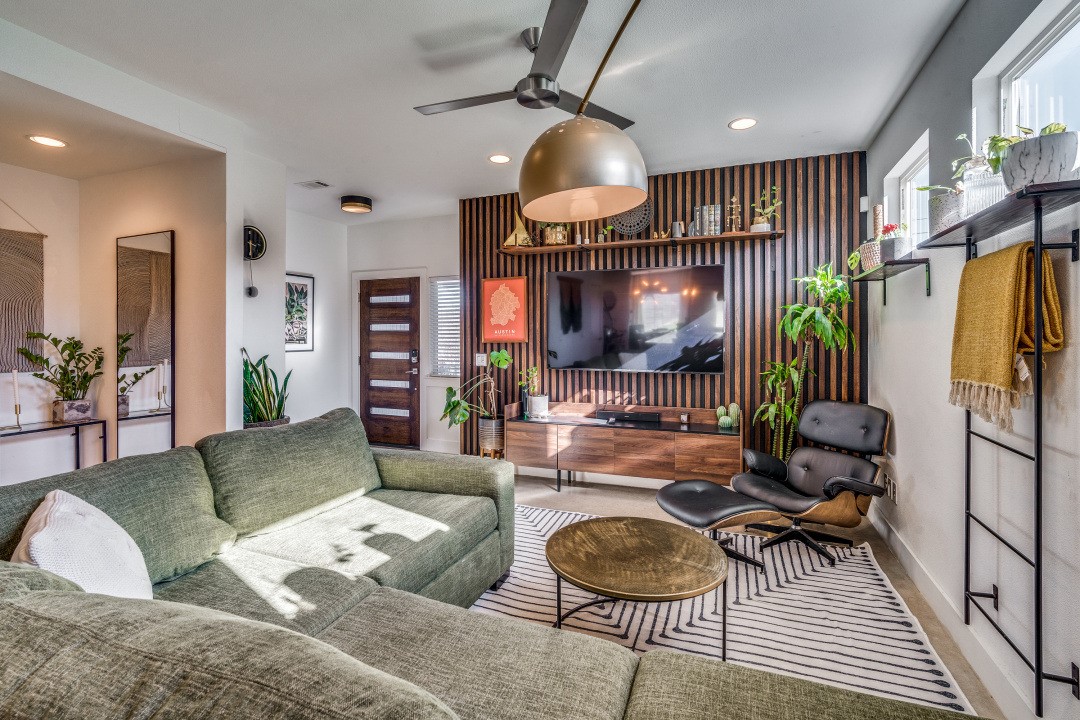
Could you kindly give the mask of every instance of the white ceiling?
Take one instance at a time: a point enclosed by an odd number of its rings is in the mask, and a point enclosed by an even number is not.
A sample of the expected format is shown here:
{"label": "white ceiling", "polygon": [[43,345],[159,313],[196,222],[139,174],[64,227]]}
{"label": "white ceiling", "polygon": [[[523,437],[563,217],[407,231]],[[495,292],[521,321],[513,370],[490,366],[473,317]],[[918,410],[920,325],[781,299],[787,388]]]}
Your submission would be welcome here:
{"label": "white ceiling", "polygon": [[[289,187],[289,207],[346,223],[456,212],[456,199],[516,190],[520,158],[541,130],[568,116],[556,109],[528,110],[510,102],[426,117],[411,109],[417,105],[509,89],[527,73],[532,58],[516,39],[523,27],[543,24],[548,0],[397,0],[393,2],[346,0],[183,0],[172,2],[119,0],[3,0],[0,17],[121,70],[242,120],[260,137],[255,149],[288,164],[290,181],[322,179],[335,187],[320,192]],[[644,0],[593,96],[594,101],[636,121],[629,131],[653,173],[865,148],[888,112],[964,1],[775,0],[769,4],[739,0]],[[630,0],[592,0],[558,79],[565,88],[582,95]],[[376,211],[366,218],[347,217],[335,207],[338,194],[372,195]],[[755,129],[738,133],[725,127],[729,119],[749,115],[761,121]],[[500,167],[485,160],[493,152],[509,153],[514,162]]]}
{"label": "white ceiling", "polygon": [[[200,145],[4,73],[0,73],[0,162],[77,180],[175,161],[219,154]],[[60,149],[42,146],[29,141],[27,135],[43,135],[66,141],[68,146]]]}

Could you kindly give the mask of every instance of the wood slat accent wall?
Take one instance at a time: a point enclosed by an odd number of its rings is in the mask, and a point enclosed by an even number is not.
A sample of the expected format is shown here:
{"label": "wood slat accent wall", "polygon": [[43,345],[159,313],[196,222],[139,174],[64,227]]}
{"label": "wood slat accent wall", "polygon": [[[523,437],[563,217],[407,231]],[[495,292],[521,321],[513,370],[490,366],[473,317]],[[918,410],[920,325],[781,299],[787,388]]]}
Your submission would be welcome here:
{"label": "wood slat accent wall", "polygon": [[[779,186],[783,203],[776,227],[787,234],[779,240],[723,241],[678,247],[610,248],[600,251],[514,256],[502,255],[497,249],[513,229],[514,212],[520,209],[517,193],[460,200],[459,207],[462,295],[462,369],[466,378],[475,373],[474,355],[504,346],[514,358],[512,369],[496,372],[504,403],[518,401],[517,370],[534,364],[541,368],[542,387],[554,401],[660,405],[702,408],[737,402],[748,417],[764,401],[758,378],[766,360],[794,358],[795,348],[785,340],[778,340],[775,327],[783,305],[806,297],[791,279],[810,274],[815,266],[830,261],[838,271],[847,272],[846,256],[860,244],[866,219],[860,213],[860,197],[865,194],[865,154],[856,152],[651,176],[648,191],[655,204],[653,225],[637,237],[644,238],[680,219],[687,225],[696,205],[725,204],[734,193],[746,209],[765,187]],[[547,273],[554,271],[659,267],[723,263],[724,267],[728,337],[724,374],[642,373],[547,368],[546,357]],[[859,340],[855,350],[815,355],[807,385],[808,397],[860,401],[866,398],[867,357],[864,350],[867,334],[866,301],[862,285],[856,285],[847,318]],[[487,277],[528,276],[530,342],[505,344],[480,344],[480,280]],[[475,419],[463,427],[461,449],[466,455],[479,453]],[[766,448],[766,427],[758,425],[743,432],[748,447]],[[602,223],[580,223],[582,235],[594,237]],[[748,228],[750,218],[747,210],[743,228]],[[537,229],[526,220],[530,234]]]}

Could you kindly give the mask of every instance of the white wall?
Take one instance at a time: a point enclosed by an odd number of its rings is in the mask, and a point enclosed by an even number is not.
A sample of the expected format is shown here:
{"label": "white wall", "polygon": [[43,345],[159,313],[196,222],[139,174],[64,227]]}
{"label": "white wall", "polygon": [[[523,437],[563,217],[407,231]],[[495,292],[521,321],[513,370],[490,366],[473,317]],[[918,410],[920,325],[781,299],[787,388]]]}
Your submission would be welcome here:
{"label": "white wall", "polygon": [[254,360],[267,354],[269,366],[282,377],[285,365],[284,310],[285,296],[284,281],[287,237],[285,201],[286,189],[286,169],[283,164],[248,152],[240,152],[238,186],[245,224],[257,226],[267,238],[267,251],[261,259],[245,264],[243,279],[247,280],[249,272],[259,292],[256,297],[243,296],[243,343]]}
{"label": "white wall", "polygon": [[[79,334],[80,284],[79,279],[79,185],[77,181],[5,164],[0,164],[0,196],[47,237],[44,241],[45,283],[44,327],[32,329],[46,331],[62,337]],[[0,484],[12,483],[69,470],[73,467],[73,442],[65,431],[0,440]],[[25,373],[20,373],[22,424],[46,421],[51,418],[52,386]],[[10,372],[0,371],[0,427],[15,423]],[[101,460],[101,451],[97,433],[89,429],[83,433],[83,460],[87,463]],[[0,228],[34,232],[32,227],[0,203]]]}
{"label": "white wall", "polygon": [[[882,499],[872,506],[871,516],[1009,718],[1031,718],[1033,676],[975,609],[971,626],[963,625],[964,521],[964,413],[948,404],[951,343],[963,249],[944,249],[916,254],[931,258],[933,296],[924,297],[922,273],[914,272],[890,280],[888,307],[880,304],[880,289],[873,289],[870,304],[870,401],[893,412],[895,433],[893,453],[886,468],[898,486],[896,505]],[[1075,620],[1080,589],[1080,541],[1077,436],[1080,431],[1080,386],[1077,377],[1080,318],[1073,305],[1080,296],[1080,268],[1058,252],[1053,261],[1068,325],[1068,348],[1046,358],[1046,459],[1044,496],[1046,664],[1048,673],[1068,674],[1070,662],[1080,662],[1080,637]],[[971,127],[972,81],[1038,3],[1033,0],[985,0],[965,6],[868,151],[868,190],[873,203],[880,201],[884,176],[924,131],[929,131],[931,183],[946,184],[951,176],[950,160],[964,153],[954,138]],[[1031,465],[975,439],[972,477],[976,490],[975,512],[1029,553],[1032,543]],[[1002,606],[996,618],[1031,654],[1032,571],[975,527],[974,590],[1000,587]],[[1066,686],[1047,682],[1045,717],[1059,720],[1078,717],[1080,706]],[[1032,404],[1029,398],[1015,415],[1016,433],[1011,436],[983,427],[983,431],[1023,449],[1031,450]],[[1048,222],[1047,241],[1067,240],[1067,230],[1080,224],[1080,215],[1059,217]],[[979,246],[982,254],[1024,238],[1022,233]],[[995,130],[980,120],[980,136]]]}
{"label": "white wall", "polygon": [[[430,376],[431,365],[428,356],[428,278],[440,276],[457,276],[459,272],[459,228],[457,215],[356,225],[350,227],[348,235],[348,268],[353,274],[353,292],[358,278],[421,276],[421,356],[422,360],[421,393],[421,449],[452,453],[459,452],[459,430],[447,428],[445,423],[439,420],[445,397],[445,387],[458,384],[456,379]],[[356,366],[352,365],[351,399],[350,406],[356,408],[358,404]],[[349,333],[355,346],[356,327],[353,321]]]}
{"label": "white wall", "polygon": [[[286,217],[286,270],[315,276],[314,317],[314,351],[285,353],[285,368],[291,372],[287,412],[294,422],[314,417],[338,407],[352,407],[350,388],[350,373],[353,366],[351,346],[351,310],[353,303],[348,269],[347,226],[289,210]],[[275,331],[283,337],[283,299]],[[283,277],[278,284],[284,286]]]}

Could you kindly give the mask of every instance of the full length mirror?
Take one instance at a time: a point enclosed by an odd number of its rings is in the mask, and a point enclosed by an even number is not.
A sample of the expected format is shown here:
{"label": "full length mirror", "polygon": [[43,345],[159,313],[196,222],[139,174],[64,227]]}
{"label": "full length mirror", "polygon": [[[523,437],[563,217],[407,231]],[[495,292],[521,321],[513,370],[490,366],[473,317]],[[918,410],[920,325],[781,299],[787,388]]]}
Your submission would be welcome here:
{"label": "full length mirror", "polygon": [[174,399],[174,232],[170,230],[142,235],[117,238],[117,457],[163,451],[175,446]]}

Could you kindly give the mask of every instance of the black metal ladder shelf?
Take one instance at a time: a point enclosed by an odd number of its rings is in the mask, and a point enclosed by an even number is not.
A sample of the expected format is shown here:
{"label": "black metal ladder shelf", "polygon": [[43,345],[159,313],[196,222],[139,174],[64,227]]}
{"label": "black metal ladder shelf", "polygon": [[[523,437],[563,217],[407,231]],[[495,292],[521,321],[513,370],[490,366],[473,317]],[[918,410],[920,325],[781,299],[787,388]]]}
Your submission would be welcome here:
{"label": "black metal ladder shelf", "polygon": [[923,266],[925,273],[925,291],[928,298],[931,294],[930,260],[926,258],[903,258],[884,261],[882,264],[852,278],[852,282],[882,282],[883,305],[887,305],[887,279],[916,267]]}
{"label": "black metal ladder shelf", "polygon": [[[1080,261],[1080,229],[1073,230],[1070,242],[1043,243],[1044,214],[1080,204],[1080,181],[1029,186],[921,243],[917,248],[965,247],[967,261],[976,257],[978,243],[1027,224],[1033,224],[1034,280],[1033,286],[1035,315],[1033,366],[1034,410],[1033,451],[1027,453],[973,429],[971,412],[967,412],[965,422],[965,515],[964,622],[971,625],[971,606],[975,607],[1033,673],[1035,714],[1042,718],[1044,702],[1044,682],[1049,681],[1071,685],[1073,696],[1080,700],[1080,667],[1072,662],[1069,676],[1046,672],[1044,665],[1043,580],[1043,341],[1044,334],[1042,250],[1071,249],[1071,261]],[[1033,463],[1034,471],[1033,553],[1030,557],[972,511],[972,488],[971,467],[973,438],[1008,451]],[[1029,658],[980,601],[990,599],[996,612],[999,605],[999,587],[993,584],[990,592],[971,590],[971,539],[973,523],[1023,560],[1034,571],[1034,594],[1033,653]]]}

